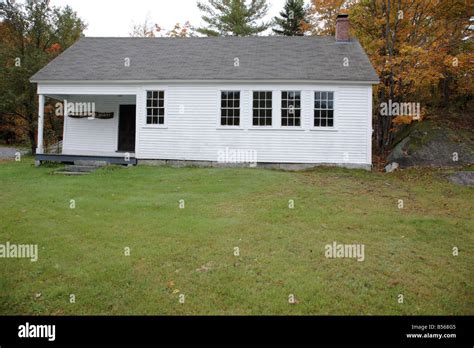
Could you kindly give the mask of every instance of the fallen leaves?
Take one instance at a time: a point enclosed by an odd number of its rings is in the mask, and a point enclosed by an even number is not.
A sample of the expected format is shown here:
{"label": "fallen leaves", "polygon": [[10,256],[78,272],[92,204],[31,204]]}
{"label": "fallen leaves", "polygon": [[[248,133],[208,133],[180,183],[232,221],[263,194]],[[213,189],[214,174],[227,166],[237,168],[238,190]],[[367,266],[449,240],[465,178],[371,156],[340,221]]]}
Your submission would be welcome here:
{"label": "fallen leaves", "polygon": [[174,281],[173,280],[169,280],[168,282],[167,280],[166,286],[169,292],[174,295],[179,293],[180,291],[179,289],[175,288],[176,285]]}

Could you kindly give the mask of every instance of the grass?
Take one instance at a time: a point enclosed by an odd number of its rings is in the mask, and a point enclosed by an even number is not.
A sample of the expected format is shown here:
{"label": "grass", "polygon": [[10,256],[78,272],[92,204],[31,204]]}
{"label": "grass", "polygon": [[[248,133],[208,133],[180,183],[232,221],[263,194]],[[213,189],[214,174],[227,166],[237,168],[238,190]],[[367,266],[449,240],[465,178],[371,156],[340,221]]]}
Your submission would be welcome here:
{"label": "grass", "polygon": [[[132,315],[232,314],[319,315],[325,314],[380,315],[470,315],[474,314],[473,277],[473,188],[451,185],[436,170],[409,170],[388,174],[330,168],[298,173],[253,169],[158,168],[149,167],[106,168],[87,176],[71,177],[53,175],[54,167],[35,168],[30,157],[20,162],[0,162],[0,243],[39,244],[39,258],[36,263],[25,259],[0,259],[0,314],[65,315],[107,314]],[[365,244],[365,260],[325,258],[325,245],[333,243]],[[288,303],[290,293],[296,297],[297,304]],[[452,256],[453,246],[459,247],[459,256]],[[397,303],[399,293],[404,295],[404,304]],[[287,208],[290,199],[295,201],[295,209]],[[404,201],[404,209],[397,208],[399,198]],[[131,248],[131,256],[124,256],[125,247]],[[185,209],[179,209],[179,200],[185,200]],[[185,294],[185,303],[179,303],[179,294]],[[77,302],[69,303],[70,294],[74,294]],[[240,256],[234,256],[234,247],[240,248]],[[70,209],[70,199],[75,200],[76,208]]]}

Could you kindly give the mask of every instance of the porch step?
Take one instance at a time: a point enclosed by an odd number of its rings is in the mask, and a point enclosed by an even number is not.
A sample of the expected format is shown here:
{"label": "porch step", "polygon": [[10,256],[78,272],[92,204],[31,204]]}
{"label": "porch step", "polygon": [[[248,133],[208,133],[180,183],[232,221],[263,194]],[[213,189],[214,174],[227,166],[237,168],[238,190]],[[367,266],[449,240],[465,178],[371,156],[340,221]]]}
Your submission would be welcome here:
{"label": "porch step", "polygon": [[99,167],[108,165],[108,162],[104,161],[90,160],[75,160],[74,163],[75,165],[82,166],[92,166]]}
{"label": "porch step", "polygon": [[65,167],[65,171],[68,172],[80,172],[89,173],[96,170],[102,166],[88,165],[66,165]]}

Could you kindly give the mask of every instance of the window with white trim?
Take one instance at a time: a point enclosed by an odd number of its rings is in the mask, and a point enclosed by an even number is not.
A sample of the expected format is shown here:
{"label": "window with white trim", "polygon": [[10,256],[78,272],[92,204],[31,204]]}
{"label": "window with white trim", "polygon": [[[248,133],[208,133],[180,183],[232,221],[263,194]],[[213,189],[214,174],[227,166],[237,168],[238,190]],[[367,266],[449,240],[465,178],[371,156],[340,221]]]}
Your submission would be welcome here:
{"label": "window with white trim", "polygon": [[334,127],[334,92],[327,92],[317,91],[313,94],[315,95],[314,102],[314,127]]}
{"label": "window with white trim", "polygon": [[220,126],[240,126],[240,91],[221,91],[221,119]]}
{"label": "window with white trim", "polygon": [[156,91],[147,91],[146,100],[146,105],[147,115],[146,124],[154,124],[163,125],[164,123],[165,112],[164,101],[164,91],[160,91],[154,90]]}
{"label": "window with white trim", "polygon": [[301,126],[301,91],[282,91],[281,98],[281,126]]}
{"label": "window with white trim", "polygon": [[254,91],[253,94],[253,123],[252,121],[253,126],[272,126],[272,91]]}

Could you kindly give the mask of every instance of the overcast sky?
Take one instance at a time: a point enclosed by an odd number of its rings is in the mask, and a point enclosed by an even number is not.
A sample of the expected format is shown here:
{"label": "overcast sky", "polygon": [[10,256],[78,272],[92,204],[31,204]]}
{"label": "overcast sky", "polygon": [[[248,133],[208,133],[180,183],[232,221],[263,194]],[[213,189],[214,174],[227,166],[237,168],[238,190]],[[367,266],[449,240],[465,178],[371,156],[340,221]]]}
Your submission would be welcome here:
{"label": "overcast sky", "polygon": [[[163,28],[169,30],[178,22],[183,23],[189,20],[193,26],[198,26],[202,24],[200,13],[197,7],[197,0],[51,0],[51,5],[58,6],[70,5],[88,25],[85,35],[98,37],[105,36],[109,37],[128,36],[134,23],[143,23],[147,16],[151,23],[157,23]],[[269,19],[276,15],[283,7],[285,0],[268,0],[270,7],[268,18]]]}

